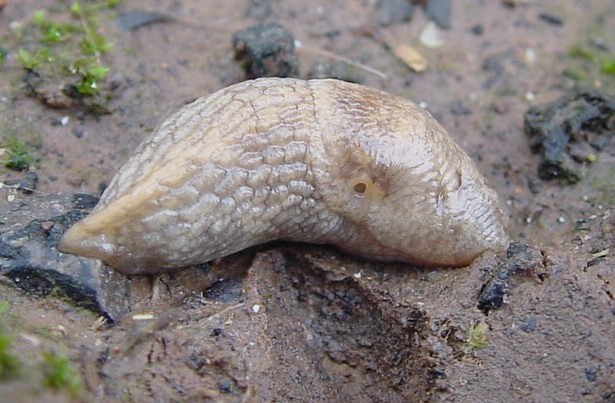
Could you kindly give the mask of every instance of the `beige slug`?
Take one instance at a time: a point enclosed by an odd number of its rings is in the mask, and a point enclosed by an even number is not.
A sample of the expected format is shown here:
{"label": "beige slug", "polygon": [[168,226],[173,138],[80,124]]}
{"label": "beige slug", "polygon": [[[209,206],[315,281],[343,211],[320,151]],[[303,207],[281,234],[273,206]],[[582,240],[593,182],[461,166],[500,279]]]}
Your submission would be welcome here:
{"label": "beige slug", "polygon": [[139,147],[135,154],[117,174],[91,214],[68,230],[60,241],[60,251],[98,258],[126,274],[149,273],[206,262],[255,245],[277,239],[335,245],[348,253],[383,261],[400,261],[427,266],[465,266],[485,250],[501,251],[508,247],[507,216],[495,192],[491,190],[468,156],[430,115],[411,102],[371,88],[335,80],[310,80],[266,78],[236,84],[193,102],[163,122]]}

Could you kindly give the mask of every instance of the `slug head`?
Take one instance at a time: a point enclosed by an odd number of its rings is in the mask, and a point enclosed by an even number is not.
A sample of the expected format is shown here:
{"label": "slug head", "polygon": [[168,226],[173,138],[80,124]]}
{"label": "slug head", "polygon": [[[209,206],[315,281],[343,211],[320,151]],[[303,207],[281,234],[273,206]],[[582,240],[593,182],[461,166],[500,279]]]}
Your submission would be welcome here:
{"label": "slug head", "polygon": [[506,231],[508,218],[495,192],[491,190],[468,156],[457,146],[431,117],[426,114],[427,122],[434,125],[416,134],[402,131],[398,128],[382,135],[363,137],[354,135],[343,148],[344,152],[332,159],[340,163],[332,167],[340,181],[325,181],[334,185],[325,187],[323,200],[327,200],[330,209],[343,218],[343,224],[338,230],[339,246],[349,252],[384,261],[408,261],[424,266],[463,267],[468,265],[479,255],[487,250],[501,251],[507,248],[509,241]]}

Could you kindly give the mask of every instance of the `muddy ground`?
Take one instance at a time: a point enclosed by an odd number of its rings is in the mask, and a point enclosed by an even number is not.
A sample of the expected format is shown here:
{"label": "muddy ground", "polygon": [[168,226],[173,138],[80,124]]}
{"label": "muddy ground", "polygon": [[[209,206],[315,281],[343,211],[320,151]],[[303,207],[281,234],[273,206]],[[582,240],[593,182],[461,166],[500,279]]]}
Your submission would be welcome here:
{"label": "muddy ground", "polygon": [[[308,78],[316,65],[336,64],[338,75],[414,100],[425,106],[467,151],[508,206],[511,217],[510,233],[514,242],[507,256],[486,256],[463,269],[421,269],[405,265],[364,262],[323,246],[271,244],[199,268],[155,277],[113,278],[128,291],[127,306],[111,321],[49,289],[37,295],[23,290],[15,276],[0,277],[0,336],[11,341],[0,353],[0,363],[8,354],[20,363],[0,380],[0,391],[5,401],[358,401],[502,401],[615,402],[615,155],[612,145],[593,152],[576,166],[582,180],[575,184],[538,178],[541,157],[532,151],[524,127],[524,116],[529,107],[545,105],[580,87],[615,94],[615,79],[605,70],[603,60],[613,61],[615,49],[615,5],[610,1],[454,1],[450,29],[441,29],[444,45],[431,49],[418,40],[429,20],[418,6],[409,20],[385,25],[379,21],[377,1],[126,1],[96,10],[97,29],[114,46],[99,56],[110,72],[94,108],[90,99],[65,98],[59,89],[68,78],[48,79],[35,92],[18,54],[21,47],[31,51],[39,46],[32,20],[35,10],[43,9],[50,20],[71,21],[68,2],[52,0],[8,0],[0,13],[0,45],[4,61],[0,68],[0,125],[5,159],[10,138],[22,141],[33,157],[27,170],[2,169],[2,233],[25,228],[33,218],[45,220],[71,211],[71,194],[78,192],[98,195],[139,142],[167,115],[196,98],[245,78],[244,72],[233,56],[231,34],[264,20],[282,23],[299,41],[299,77]],[[399,44],[411,45],[426,57],[429,66],[424,73],[413,72],[391,52]],[[78,381],[75,387],[50,385],[49,351],[68,360],[59,371]],[[119,24],[122,15],[135,10],[161,13],[153,23],[130,28]],[[322,56],[324,50],[381,71],[386,78],[355,65],[338,65],[334,56]],[[15,186],[34,172],[39,182]],[[29,205],[31,215],[17,215]]]}

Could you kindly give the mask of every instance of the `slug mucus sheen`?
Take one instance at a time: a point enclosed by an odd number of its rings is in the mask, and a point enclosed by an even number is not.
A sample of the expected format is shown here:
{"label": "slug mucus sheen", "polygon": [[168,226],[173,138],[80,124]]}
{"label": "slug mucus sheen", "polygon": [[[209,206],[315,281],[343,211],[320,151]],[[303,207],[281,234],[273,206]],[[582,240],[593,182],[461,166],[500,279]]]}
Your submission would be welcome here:
{"label": "slug mucus sheen", "polygon": [[164,121],[138,148],[134,156],[120,169],[90,215],[70,228],[59,242],[60,251],[97,258],[125,274],[152,273],[206,262],[270,240],[283,240],[335,245],[348,253],[375,260],[407,262],[423,266],[458,267],[468,265],[485,250],[504,251],[510,242],[506,232],[508,217],[496,193],[490,188],[469,157],[451,138],[431,115],[407,100],[371,88],[332,79],[314,80],[264,78],[235,84],[189,104]]}

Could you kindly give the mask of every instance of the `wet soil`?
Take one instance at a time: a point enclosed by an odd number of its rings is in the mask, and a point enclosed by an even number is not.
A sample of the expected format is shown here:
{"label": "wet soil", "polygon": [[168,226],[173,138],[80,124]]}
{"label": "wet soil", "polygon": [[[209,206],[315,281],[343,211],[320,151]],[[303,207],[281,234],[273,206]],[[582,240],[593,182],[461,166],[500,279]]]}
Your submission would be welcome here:
{"label": "wet soil", "polygon": [[[102,57],[113,82],[105,114],[93,114],[79,106],[55,110],[29,94],[18,56],[20,26],[25,26],[36,9],[45,9],[50,16],[61,16],[70,5],[60,1],[8,0],[0,13],[0,45],[7,57],[0,67],[0,129],[31,144],[37,161],[26,172],[0,171],[0,198],[11,209],[39,197],[66,197],[78,191],[97,195],[138,144],[166,116],[192,100],[245,78],[243,67],[234,58],[232,35],[262,21],[274,21],[288,29],[300,43],[297,74],[305,79],[324,65],[335,65],[339,75],[424,104],[474,160],[510,209],[513,244],[507,256],[485,256],[462,270],[421,269],[405,265],[364,262],[324,246],[270,244],[203,267],[165,275],[130,278],[130,312],[113,323],[100,321],[98,315],[53,292],[35,297],[1,275],[0,303],[9,302],[5,313],[0,313],[0,329],[12,339],[9,352],[21,361],[19,375],[0,380],[0,393],[9,401],[184,401],[188,400],[237,401],[615,401],[615,153],[612,145],[592,152],[595,157],[575,162],[578,184],[539,178],[541,160],[524,131],[524,116],[530,107],[543,107],[582,86],[615,95],[615,78],[599,70],[597,57],[615,57],[615,5],[607,0],[506,2],[474,0],[454,3],[450,30],[442,30],[444,45],[433,50],[420,44],[419,35],[428,22],[423,9],[415,6],[410,19],[379,24],[380,1],[164,1],[123,2],[98,14],[100,30],[114,47]],[[61,351],[80,372],[83,386],[77,395],[45,386],[42,352]],[[429,68],[419,75],[395,57],[391,49],[400,43],[412,46],[426,57]],[[120,17],[135,9],[163,14],[155,22],[127,30]],[[387,78],[353,65],[342,65],[323,50],[381,71]],[[35,186],[29,179],[20,191],[16,185],[34,172],[39,179]],[[577,58],[581,48],[595,56]]]}

